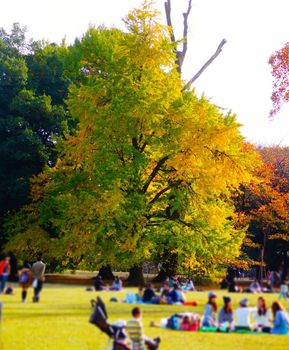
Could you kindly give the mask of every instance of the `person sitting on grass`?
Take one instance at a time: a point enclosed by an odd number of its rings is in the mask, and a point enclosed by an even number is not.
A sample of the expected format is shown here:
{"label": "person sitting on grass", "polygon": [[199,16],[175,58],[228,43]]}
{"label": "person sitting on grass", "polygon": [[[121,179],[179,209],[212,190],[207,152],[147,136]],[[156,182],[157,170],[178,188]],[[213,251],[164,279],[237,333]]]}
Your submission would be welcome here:
{"label": "person sitting on grass", "polygon": [[227,331],[230,331],[233,327],[234,316],[233,311],[231,298],[226,296],[223,297],[224,302],[224,306],[221,308],[219,312],[218,317],[219,326],[225,326],[227,327]]}
{"label": "person sitting on grass", "polygon": [[164,282],[161,289],[161,295],[160,299],[161,297],[160,303],[164,304],[168,304],[170,300],[170,288],[168,282]]}
{"label": "person sitting on grass", "polygon": [[277,301],[272,304],[272,311],[274,319],[273,322],[273,328],[271,329],[271,333],[274,334],[279,334],[288,335],[289,333],[289,317],[283,306],[278,302]]}
{"label": "person sitting on grass", "polygon": [[186,300],[185,301],[185,297],[178,284],[174,284],[173,289],[170,293],[169,298],[168,296],[169,303],[174,304],[184,304]]}
{"label": "person sitting on grass", "polygon": [[135,299],[137,303],[142,303],[143,293],[143,288],[141,287],[139,287],[137,293],[135,293]]}
{"label": "person sitting on grass", "polygon": [[236,317],[236,321],[235,326],[236,330],[252,330],[253,328],[250,319],[251,314],[257,309],[248,307],[248,300],[249,299],[245,298],[240,301],[240,307],[236,309],[236,313],[235,311]]}
{"label": "person sitting on grass", "polygon": [[259,297],[257,303],[257,308],[253,313],[253,317],[256,323],[255,328],[258,331],[269,333],[270,333],[270,328],[271,330],[270,324],[272,317],[271,310],[267,307],[265,299],[263,297]]}
{"label": "person sitting on grass", "polygon": [[251,283],[248,290],[247,291],[248,293],[252,293],[256,294],[257,293],[261,293],[262,291],[260,284],[256,279],[255,281]]}
{"label": "person sitting on grass", "polygon": [[187,279],[185,284],[183,285],[182,290],[187,291],[194,291],[195,289],[194,284],[192,280],[193,279]]}
{"label": "person sitting on grass", "polygon": [[145,336],[144,334],[142,322],[142,315],[141,311],[139,307],[136,307],[132,309],[132,314],[133,318],[127,322],[127,326],[126,329],[129,337],[132,343],[132,350],[145,350],[145,345],[149,350],[153,350],[158,349],[158,347],[160,342],[160,338],[151,339]]}
{"label": "person sitting on grass", "polygon": [[208,297],[208,302],[206,305],[203,317],[202,326],[205,327],[217,327],[218,325],[218,323],[216,319],[217,306],[216,301],[217,296],[216,295],[214,292],[209,292]]}
{"label": "person sitting on grass", "polygon": [[106,290],[106,288],[104,284],[101,276],[99,275],[97,276],[96,276],[94,285],[95,289],[95,291],[102,291]]}
{"label": "person sitting on grass", "polygon": [[155,292],[151,283],[148,283],[146,289],[144,291],[142,298],[143,303],[153,303],[154,299],[156,296]]}
{"label": "person sitting on grass", "polygon": [[121,291],[122,289],[122,282],[120,278],[119,277],[115,277],[115,278],[110,289],[112,291]]}

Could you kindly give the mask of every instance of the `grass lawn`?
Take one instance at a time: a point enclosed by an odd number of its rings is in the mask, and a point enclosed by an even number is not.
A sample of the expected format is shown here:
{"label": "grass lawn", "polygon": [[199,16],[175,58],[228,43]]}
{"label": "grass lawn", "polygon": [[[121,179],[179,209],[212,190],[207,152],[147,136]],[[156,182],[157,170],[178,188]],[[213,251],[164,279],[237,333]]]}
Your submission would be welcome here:
{"label": "grass lawn", "polygon": [[[86,292],[84,287],[47,285],[41,294],[41,301],[38,305],[31,302],[32,289],[29,290],[28,301],[24,304],[20,302],[20,289],[15,287],[15,295],[11,296],[1,295],[1,300],[3,304],[3,314],[0,334],[1,338],[0,345],[0,350],[47,350],[67,350],[103,350],[108,338],[100,332],[97,328],[87,322],[92,311],[89,300],[96,296],[96,292]],[[251,349],[258,350],[289,349],[289,336],[227,334],[172,331],[148,327],[151,320],[159,321],[161,317],[166,317],[176,312],[191,311],[202,313],[206,301],[207,293],[203,292],[187,293],[188,300],[195,300],[199,303],[198,307],[169,306],[157,305],[142,305],[144,326],[147,335],[153,337],[160,335],[162,339],[160,350],[186,350],[190,349],[239,350]],[[132,306],[122,303],[109,303],[110,296],[115,296],[119,299],[123,298],[126,293],[101,292],[101,296],[106,303],[110,320],[129,319]],[[277,298],[276,294],[264,295],[270,305]],[[244,295],[232,294],[235,306]],[[257,295],[247,295],[253,306],[256,302]],[[218,291],[220,305],[223,291]],[[289,300],[284,304],[289,310]]]}

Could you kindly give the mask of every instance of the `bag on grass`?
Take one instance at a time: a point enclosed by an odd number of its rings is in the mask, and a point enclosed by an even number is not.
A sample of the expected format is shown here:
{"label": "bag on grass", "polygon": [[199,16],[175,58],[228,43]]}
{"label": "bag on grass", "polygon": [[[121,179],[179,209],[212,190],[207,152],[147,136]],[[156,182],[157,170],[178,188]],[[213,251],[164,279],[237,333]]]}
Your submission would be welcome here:
{"label": "bag on grass", "polygon": [[172,315],[167,321],[167,328],[175,330],[178,330],[179,328],[179,324],[178,319],[179,321],[179,317],[176,313],[175,315]]}
{"label": "bag on grass", "polygon": [[36,279],[34,279],[32,285],[33,288],[37,288],[38,284],[38,280]]}

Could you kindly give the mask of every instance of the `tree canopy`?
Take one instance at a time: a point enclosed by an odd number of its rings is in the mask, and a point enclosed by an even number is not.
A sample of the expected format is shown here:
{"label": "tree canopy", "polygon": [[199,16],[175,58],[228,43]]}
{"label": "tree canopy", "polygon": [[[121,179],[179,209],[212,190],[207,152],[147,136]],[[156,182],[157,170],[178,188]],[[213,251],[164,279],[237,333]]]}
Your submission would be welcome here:
{"label": "tree canopy", "polygon": [[271,71],[273,78],[273,90],[271,98],[273,104],[272,108],[270,112],[270,117],[272,117],[279,112],[283,104],[289,101],[289,58],[288,60],[289,54],[289,43],[286,43],[283,48],[277,51],[272,54],[269,60],[269,64],[271,65]]}
{"label": "tree canopy", "polygon": [[289,151],[288,147],[279,147],[266,147],[258,149],[263,161],[262,166],[256,170],[256,176],[258,181],[245,186],[236,199],[236,207],[239,214],[240,222],[248,226],[248,234],[244,241],[246,253],[262,267],[266,264],[267,268],[274,270],[283,269],[283,278],[287,275],[288,265],[288,258],[287,253],[289,249],[288,239],[289,185]]}
{"label": "tree canopy", "polygon": [[244,235],[244,230],[235,228],[234,211],[231,194],[242,183],[249,183],[258,158],[249,146],[245,144],[234,115],[222,114],[221,110],[204,97],[197,98],[194,92],[184,90],[185,83],[178,72],[175,45],[170,38],[170,30],[158,22],[156,12],[146,2],[142,9],[135,9],[124,19],[128,31],[122,32],[116,29],[90,28],[84,37],[78,43],[77,53],[81,56],[81,70],[87,78],[82,84],[71,86],[67,103],[71,114],[78,124],[78,131],[58,143],[60,154],[54,168],[46,166],[44,171],[32,179],[32,203],[10,218],[6,225],[11,237],[8,247],[14,250],[19,256],[28,257],[40,250],[51,260],[61,258],[63,266],[68,266],[72,262],[84,267],[98,267],[108,263],[114,266],[129,267],[142,264],[146,260],[156,261],[168,252],[176,255],[179,268],[189,268],[201,274],[215,275],[238,258]]}

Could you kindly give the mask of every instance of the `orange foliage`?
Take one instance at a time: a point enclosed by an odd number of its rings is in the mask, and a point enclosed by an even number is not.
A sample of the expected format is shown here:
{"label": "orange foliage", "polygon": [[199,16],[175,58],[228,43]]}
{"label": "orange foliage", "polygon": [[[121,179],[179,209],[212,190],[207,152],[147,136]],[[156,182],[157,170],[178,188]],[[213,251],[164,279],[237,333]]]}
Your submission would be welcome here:
{"label": "orange foliage", "polygon": [[270,112],[270,117],[272,117],[279,112],[281,107],[284,103],[289,101],[289,43],[286,43],[284,47],[277,51],[272,54],[269,60],[269,64],[271,65],[272,71],[272,75],[274,79],[273,84],[273,91],[271,97],[273,104],[272,108]]}

